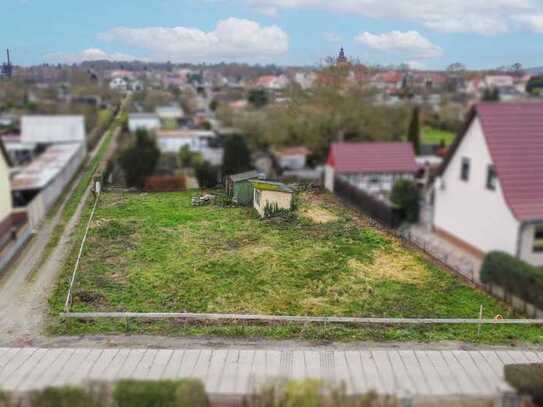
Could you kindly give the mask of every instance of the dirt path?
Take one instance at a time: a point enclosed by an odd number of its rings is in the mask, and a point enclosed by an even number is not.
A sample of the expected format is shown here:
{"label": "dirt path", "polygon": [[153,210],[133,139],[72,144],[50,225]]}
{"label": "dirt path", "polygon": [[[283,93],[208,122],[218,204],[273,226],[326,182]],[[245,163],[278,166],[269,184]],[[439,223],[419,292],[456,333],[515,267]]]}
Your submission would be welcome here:
{"label": "dirt path", "polygon": [[[43,321],[47,313],[48,297],[53,287],[64,260],[70,249],[73,235],[90,192],[90,185],[83,195],[74,214],[67,224],[57,245],[51,254],[43,264],[38,264],[49,241],[52,232],[60,221],[65,206],[84,175],[83,170],[78,176],[69,191],[64,198],[56,214],[50,219],[46,219],[32,239],[25,248],[17,261],[0,281],[0,343],[18,345],[29,344],[41,338]],[[94,158],[105,141],[105,136],[89,155],[87,164]],[[33,270],[37,270],[34,278],[29,278]]]}

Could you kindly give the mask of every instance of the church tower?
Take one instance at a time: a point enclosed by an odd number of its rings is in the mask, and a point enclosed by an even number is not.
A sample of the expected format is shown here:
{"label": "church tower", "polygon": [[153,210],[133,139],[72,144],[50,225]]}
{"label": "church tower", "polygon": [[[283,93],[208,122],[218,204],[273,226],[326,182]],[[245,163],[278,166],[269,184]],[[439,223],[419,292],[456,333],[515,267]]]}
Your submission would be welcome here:
{"label": "church tower", "polygon": [[336,65],[341,65],[348,64],[348,61],[345,55],[344,49],[345,48],[341,47],[339,54],[336,60]]}

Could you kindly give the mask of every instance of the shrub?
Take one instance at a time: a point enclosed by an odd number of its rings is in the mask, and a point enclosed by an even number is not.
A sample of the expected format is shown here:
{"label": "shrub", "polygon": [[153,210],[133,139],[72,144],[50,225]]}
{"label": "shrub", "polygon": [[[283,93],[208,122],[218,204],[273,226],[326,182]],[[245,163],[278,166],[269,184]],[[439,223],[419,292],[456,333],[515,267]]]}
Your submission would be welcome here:
{"label": "shrub", "polygon": [[119,161],[124,173],[127,185],[131,187],[143,188],[146,177],[152,175],[160,157],[160,151],[157,146],[155,139],[148,134],[146,130],[141,129],[136,132],[136,142],[120,154]]}
{"label": "shrub", "polygon": [[223,171],[225,175],[230,175],[239,173],[250,170],[252,168],[251,163],[250,153],[244,138],[242,136],[234,134],[225,138]]}
{"label": "shrub", "polygon": [[215,187],[218,183],[218,169],[206,161],[202,161],[202,162],[194,164],[194,168],[195,174],[199,184],[200,188],[210,188]]}
{"label": "shrub", "polygon": [[513,387],[516,389],[519,394],[531,396],[534,403],[539,406],[543,405],[543,364],[514,364],[504,366],[504,373],[506,381]]}
{"label": "shrub", "polygon": [[412,181],[403,179],[396,182],[393,188],[391,196],[391,201],[401,209],[404,219],[408,222],[414,223],[418,221],[419,215],[419,206],[420,194],[416,184]]}
{"label": "shrub", "polygon": [[300,381],[280,379],[265,384],[256,391],[255,395],[250,398],[247,403],[248,407],[348,407],[360,407],[383,406],[383,407],[396,405],[395,399],[391,398],[379,399],[375,393],[371,392],[364,395],[352,396],[347,395],[346,386],[334,385],[323,381],[310,379]]}
{"label": "shrub", "polygon": [[115,384],[113,392],[113,398],[119,407],[165,407],[169,406],[176,407],[199,407],[208,406],[208,400],[203,385],[200,381],[196,380],[166,381],[149,381],[127,380],[121,380]]}
{"label": "shrub", "polygon": [[36,391],[31,394],[31,405],[34,407],[98,407],[98,405],[83,388],[66,386],[65,387],[53,388],[47,388],[40,391]]}
{"label": "shrub", "polygon": [[513,294],[539,307],[543,307],[543,271],[535,267],[504,252],[490,252],[485,258],[481,270],[481,280],[485,283],[494,283],[503,287]]}

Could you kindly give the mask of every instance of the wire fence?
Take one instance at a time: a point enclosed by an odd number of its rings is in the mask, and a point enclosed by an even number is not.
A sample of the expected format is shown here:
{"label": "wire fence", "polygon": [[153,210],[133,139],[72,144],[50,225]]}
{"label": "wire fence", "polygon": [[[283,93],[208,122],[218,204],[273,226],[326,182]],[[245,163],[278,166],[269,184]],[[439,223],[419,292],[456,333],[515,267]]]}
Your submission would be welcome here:
{"label": "wire fence", "polygon": [[64,308],[65,312],[69,312],[72,304],[72,295],[77,273],[84,250],[85,245],[92,221],[93,221],[97,206],[100,196],[100,188],[96,188],[97,191],[95,201],[89,218],[87,223],[76,261],[74,267],[66,299]]}

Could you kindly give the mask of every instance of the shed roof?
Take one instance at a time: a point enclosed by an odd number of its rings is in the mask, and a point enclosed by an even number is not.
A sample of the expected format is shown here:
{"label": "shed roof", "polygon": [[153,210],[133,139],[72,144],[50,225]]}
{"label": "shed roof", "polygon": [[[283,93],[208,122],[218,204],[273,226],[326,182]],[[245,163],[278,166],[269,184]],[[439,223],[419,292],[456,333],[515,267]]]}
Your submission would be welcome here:
{"label": "shed roof", "polygon": [[374,142],[344,143],[333,143],[330,150],[327,164],[335,168],[338,173],[413,173],[417,171],[417,167],[414,153],[412,145],[406,142]]}
{"label": "shed roof", "polygon": [[520,221],[543,220],[543,103],[539,102],[533,103],[481,103],[473,108],[466,124],[465,129],[455,141],[440,171],[444,172],[475,118],[479,118],[492,160],[506,201],[515,217]]}
{"label": "shed roof", "polygon": [[66,143],[62,144],[56,144],[51,146],[42,154],[33,161],[11,180],[11,189],[15,191],[18,190],[26,190],[43,189],[63,171],[78,151],[83,147],[83,143]]}
{"label": "shed roof", "polygon": [[252,183],[255,189],[260,190],[274,191],[277,192],[292,193],[295,191],[285,184],[280,182],[261,180],[251,180],[250,182]]}
{"label": "shed roof", "polygon": [[227,176],[234,182],[236,182],[248,180],[260,177],[261,173],[255,170],[251,170],[253,171],[249,171],[241,173],[231,175]]}

